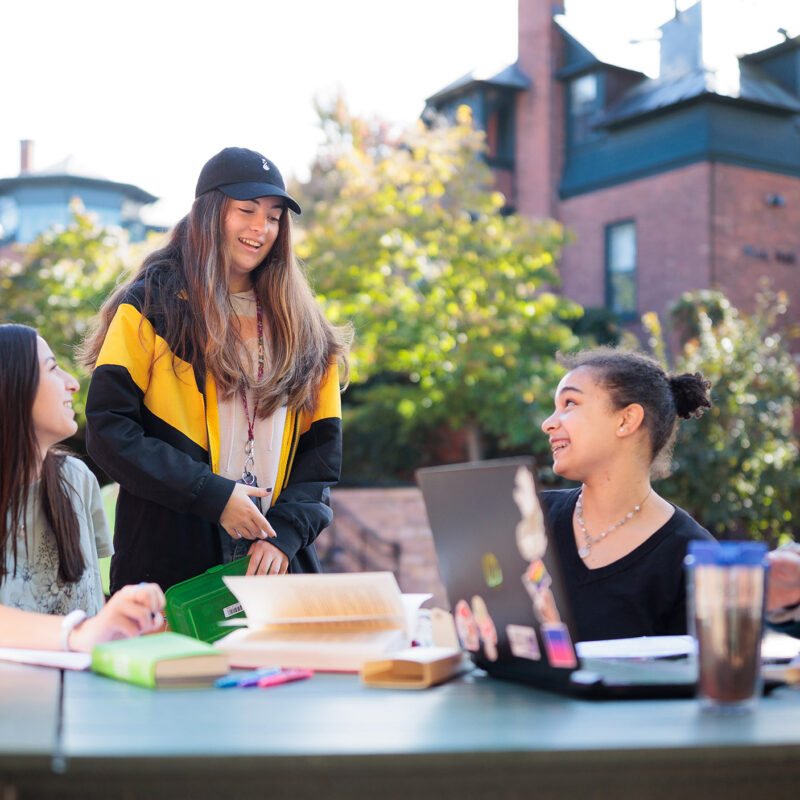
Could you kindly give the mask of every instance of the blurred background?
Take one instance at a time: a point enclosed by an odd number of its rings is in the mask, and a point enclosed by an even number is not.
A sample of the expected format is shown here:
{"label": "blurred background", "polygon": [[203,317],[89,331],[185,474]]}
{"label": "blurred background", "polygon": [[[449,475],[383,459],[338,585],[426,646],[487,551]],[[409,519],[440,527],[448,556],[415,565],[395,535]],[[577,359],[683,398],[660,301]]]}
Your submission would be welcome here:
{"label": "blurred background", "polygon": [[[671,369],[701,371],[713,382],[713,412],[681,426],[671,477],[659,488],[718,536],[763,538],[774,544],[797,534],[800,516],[800,468],[797,457],[800,278],[800,7],[795,0],[520,0],[375,3],[360,1],[112,3],[32,0],[5,8],[0,66],[7,77],[0,140],[0,320],[34,324],[75,373],[74,350],[104,297],[188,210],[201,164],[225,145],[257,149],[275,160],[305,209],[295,226],[297,248],[329,318],[355,324],[352,383],[344,394],[345,463],[342,483],[333,496],[337,521],[319,540],[330,570],[392,568],[405,591],[440,591],[427,522],[413,478],[416,467],[533,452],[540,462],[542,485],[556,485],[540,426],[561,373],[555,354],[599,343],[623,344],[653,353]],[[108,510],[114,514],[114,486],[107,487]],[[81,431],[71,445],[82,451]]]}

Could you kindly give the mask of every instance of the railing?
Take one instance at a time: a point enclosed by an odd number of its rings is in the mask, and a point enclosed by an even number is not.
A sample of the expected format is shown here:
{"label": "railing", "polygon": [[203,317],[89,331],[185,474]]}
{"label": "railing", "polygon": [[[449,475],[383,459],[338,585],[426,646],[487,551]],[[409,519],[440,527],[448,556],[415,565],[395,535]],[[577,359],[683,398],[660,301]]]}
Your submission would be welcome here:
{"label": "railing", "polygon": [[317,549],[324,571],[337,573],[348,572],[381,571],[392,571],[397,578],[399,572],[401,547],[398,543],[386,540],[377,532],[366,524],[346,507],[332,499],[331,503],[334,513],[334,521],[330,527],[326,529],[317,541]]}

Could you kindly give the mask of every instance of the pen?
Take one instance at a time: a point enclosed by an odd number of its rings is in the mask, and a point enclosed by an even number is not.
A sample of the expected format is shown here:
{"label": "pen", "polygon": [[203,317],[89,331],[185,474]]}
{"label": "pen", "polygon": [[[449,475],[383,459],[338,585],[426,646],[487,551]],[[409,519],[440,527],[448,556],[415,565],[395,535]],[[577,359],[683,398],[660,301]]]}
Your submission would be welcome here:
{"label": "pen", "polygon": [[264,677],[258,680],[257,685],[260,688],[266,688],[294,681],[310,678],[313,674],[313,670],[307,669],[286,669]]}
{"label": "pen", "polygon": [[281,667],[274,666],[255,670],[242,674],[236,674],[224,676],[217,679],[214,685],[219,688],[244,687],[254,686],[262,679],[280,673]]}

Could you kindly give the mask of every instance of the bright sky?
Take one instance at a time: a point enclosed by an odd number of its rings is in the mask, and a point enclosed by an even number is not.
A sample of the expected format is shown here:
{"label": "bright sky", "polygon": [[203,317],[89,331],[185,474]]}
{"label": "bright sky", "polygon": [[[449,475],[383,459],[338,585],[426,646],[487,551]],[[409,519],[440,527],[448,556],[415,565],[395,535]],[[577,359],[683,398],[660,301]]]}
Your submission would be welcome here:
{"label": "bright sky", "polygon": [[[199,170],[210,156],[227,145],[253,147],[273,159],[285,175],[305,176],[319,140],[313,99],[330,97],[340,90],[354,112],[403,124],[411,123],[422,111],[425,98],[475,67],[496,64],[499,68],[515,61],[517,45],[517,0],[292,0],[70,0],[28,0],[4,3],[0,74],[4,74],[3,119],[0,129],[0,178],[19,174],[19,139],[34,140],[34,169],[42,169],[71,155],[92,171],[114,180],[136,184],[163,199],[149,211],[148,220],[170,225],[188,210]],[[647,40],[673,14],[674,0],[566,0],[567,17],[592,36]],[[714,0],[740,9],[727,15],[730,24],[762,36],[752,49],[780,42],[777,26],[800,35],[800,0]],[[651,71],[656,51],[652,42],[637,46]],[[694,0],[678,0],[681,9]]]}

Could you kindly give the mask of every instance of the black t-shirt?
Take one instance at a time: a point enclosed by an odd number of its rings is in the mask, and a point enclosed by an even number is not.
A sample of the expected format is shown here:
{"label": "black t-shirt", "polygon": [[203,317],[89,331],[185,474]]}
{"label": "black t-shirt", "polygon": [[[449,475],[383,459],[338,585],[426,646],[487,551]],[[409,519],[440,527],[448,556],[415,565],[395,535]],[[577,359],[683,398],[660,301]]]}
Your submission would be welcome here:
{"label": "black t-shirt", "polygon": [[544,491],[542,497],[550,519],[552,535],[558,549],[566,588],[579,641],[655,635],[685,634],[687,630],[684,562],[689,540],[714,540],[711,534],[676,506],[673,516],[644,542],[627,555],[608,565],[589,570],[578,554],[573,531],[572,518],[580,489]]}

